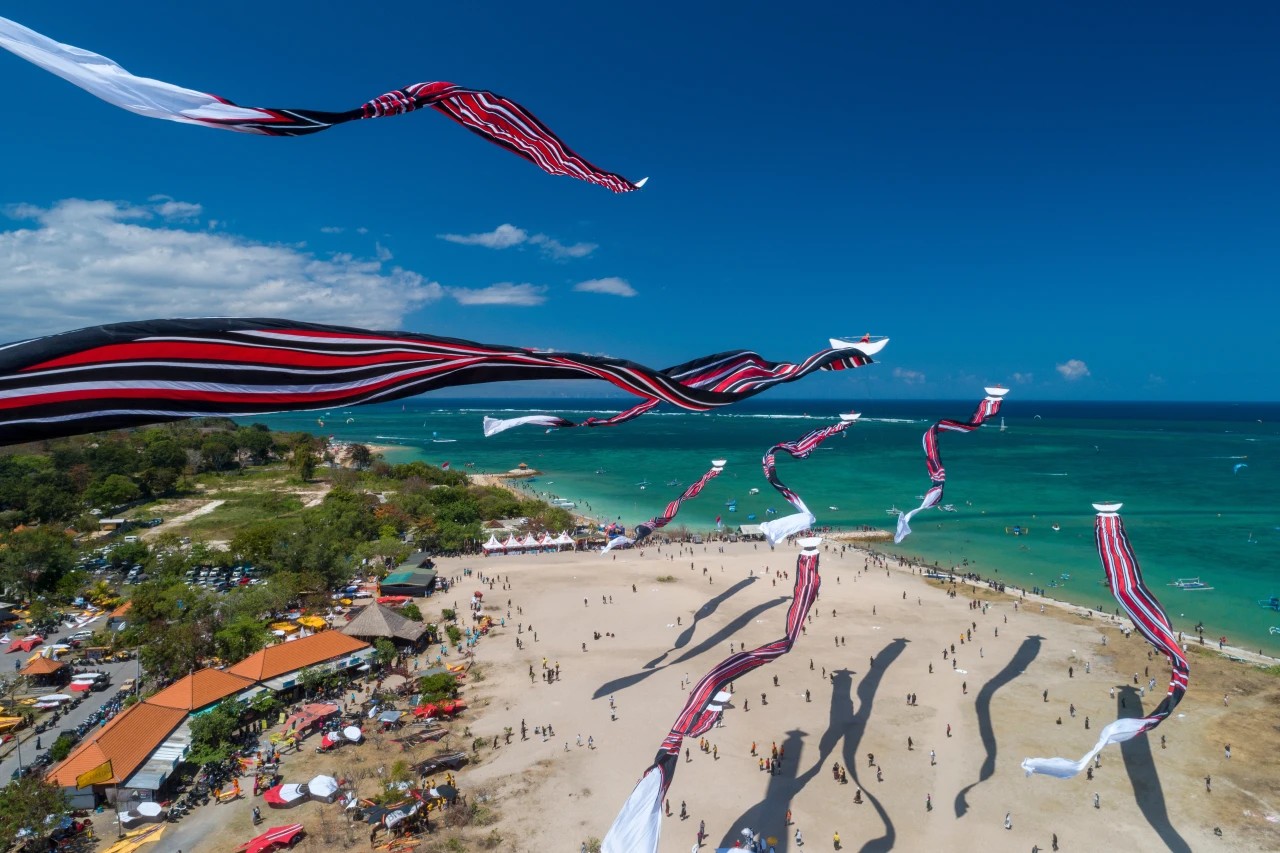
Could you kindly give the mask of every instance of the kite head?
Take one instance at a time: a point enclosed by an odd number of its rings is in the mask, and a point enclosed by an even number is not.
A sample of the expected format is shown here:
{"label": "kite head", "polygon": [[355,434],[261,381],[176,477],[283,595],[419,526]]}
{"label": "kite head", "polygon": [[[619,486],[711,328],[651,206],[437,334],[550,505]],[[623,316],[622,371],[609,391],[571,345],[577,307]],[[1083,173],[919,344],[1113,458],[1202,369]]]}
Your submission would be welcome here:
{"label": "kite head", "polygon": [[855,349],[868,356],[874,355],[884,348],[889,343],[889,338],[881,336],[873,338],[869,335],[864,335],[862,340],[850,340],[835,338],[829,338],[830,347],[835,350],[848,349]]}
{"label": "kite head", "polygon": [[803,553],[811,555],[817,552],[817,550],[822,541],[822,537],[818,536],[800,538],[798,541]]}
{"label": "kite head", "polygon": [[727,464],[727,460],[723,459],[712,459],[712,465],[715,471],[722,471],[726,464]]}
{"label": "kite head", "polygon": [[1119,502],[1114,503],[1094,503],[1093,506],[1097,511],[1099,516],[1112,516],[1117,515],[1123,504]]}
{"label": "kite head", "polygon": [[860,418],[860,413],[853,412],[855,413],[841,413],[839,416],[842,421],[847,422],[854,422]]}
{"label": "kite head", "polygon": [[1009,389],[1002,386],[998,386],[985,387],[984,390],[988,397],[998,399],[1002,398],[1009,393]]}

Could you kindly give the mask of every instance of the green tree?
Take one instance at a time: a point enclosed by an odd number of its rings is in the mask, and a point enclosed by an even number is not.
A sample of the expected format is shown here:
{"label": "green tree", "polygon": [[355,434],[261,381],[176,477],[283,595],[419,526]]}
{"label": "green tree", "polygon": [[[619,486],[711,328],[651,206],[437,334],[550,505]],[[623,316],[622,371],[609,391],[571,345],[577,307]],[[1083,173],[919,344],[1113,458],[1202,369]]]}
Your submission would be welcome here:
{"label": "green tree", "polygon": [[362,470],[368,468],[373,460],[373,453],[367,445],[357,443],[352,445],[350,451],[350,458],[353,465],[357,468]]}
{"label": "green tree", "polygon": [[318,457],[315,439],[309,436],[303,436],[298,438],[292,446],[292,454],[290,462],[290,469],[296,478],[304,482],[309,481],[314,475],[318,462]]}
{"label": "green tree", "polygon": [[406,618],[419,622],[423,622],[423,616],[420,610],[416,604],[409,602],[404,605],[399,609],[399,613]]}
{"label": "green tree", "polygon": [[34,774],[9,783],[4,789],[4,796],[0,796],[0,849],[8,850],[15,842],[21,829],[30,829],[38,832],[45,826],[47,817],[63,814],[68,808],[66,799],[61,789],[44,781],[42,774]]}
{"label": "green tree", "polygon": [[434,675],[421,677],[418,681],[419,692],[423,694],[423,701],[439,701],[456,697],[457,691],[457,684],[456,679],[451,673],[441,673]]}
{"label": "green tree", "polygon": [[238,467],[235,460],[236,447],[230,436],[223,434],[212,434],[200,446],[202,466],[205,470],[223,471]]}
{"label": "green tree", "polygon": [[75,739],[71,735],[65,734],[60,734],[51,746],[49,752],[51,759],[56,762],[64,760],[70,753],[75,744]]}
{"label": "green tree", "polygon": [[212,711],[190,718],[191,748],[188,759],[194,763],[202,765],[223,760],[233,751],[235,731],[240,727],[246,708],[245,702],[229,699],[219,703]]}
{"label": "green tree", "polygon": [[324,669],[313,667],[309,667],[303,669],[299,674],[298,679],[298,683],[308,695],[312,694],[323,686],[327,678],[328,674]]}
{"label": "green tree", "polygon": [[122,474],[110,474],[103,479],[90,485],[85,494],[85,499],[93,506],[105,508],[111,508],[130,503],[138,499],[141,494],[140,488],[132,479]]}
{"label": "green tree", "polygon": [[72,568],[74,557],[70,540],[63,532],[48,526],[16,530],[3,539],[6,547],[0,552],[0,586],[21,590],[27,599],[33,598],[38,592],[53,589],[63,575]]}
{"label": "green tree", "polygon": [[258,619],[248,614],[241,614],[214,633],[214,648],[216,656],[227,662],[236,662],[265,647],[271,639],[270,630]]}
{"label": "green tree", "polygon": [[384,637],[376,639],[374,644],[375,650],[375,658],[378,664],[383,667],[388,667],[395,659],[397,655],[397,651],[393,641]]}

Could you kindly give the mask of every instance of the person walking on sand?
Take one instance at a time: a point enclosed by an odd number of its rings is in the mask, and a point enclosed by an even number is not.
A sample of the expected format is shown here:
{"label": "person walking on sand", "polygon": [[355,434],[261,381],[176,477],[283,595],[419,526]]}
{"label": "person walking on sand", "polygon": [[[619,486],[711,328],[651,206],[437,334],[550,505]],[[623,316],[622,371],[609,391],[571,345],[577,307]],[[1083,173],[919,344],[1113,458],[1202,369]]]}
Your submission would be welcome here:
{"label": "person walking on sand", "polygon": [[1007,812],[1004,819],[1004,828],[1007,830],[1012,830],[1012,825],[1011,812]]}
{"label": "person walking on sand", "polygon": [[796,845],[802,847],[804,843],[802,834],[799,828],[797,828],[795,833],[794,838]]}

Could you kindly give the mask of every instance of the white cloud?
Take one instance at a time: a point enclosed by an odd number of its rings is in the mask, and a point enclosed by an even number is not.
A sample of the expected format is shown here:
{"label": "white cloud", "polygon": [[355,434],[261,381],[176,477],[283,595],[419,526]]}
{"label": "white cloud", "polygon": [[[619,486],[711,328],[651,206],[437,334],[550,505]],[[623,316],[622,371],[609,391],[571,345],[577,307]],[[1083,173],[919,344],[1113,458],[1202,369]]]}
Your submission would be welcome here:
{"label": "white cloud", "polygon": [[203,211],[202,205],[198,204],[173,200],[169,200],[156,205],[156,211],[164,218],[173,220],[186,221],[197,219]]}
{"label": "white cloud", "polygon": [[1077,359],[1070,359],[1064,363],[1056,365],[1056,370],[1062,377],[1068,381],[1076,381],[1080,379],[1091,375],[1088,366],[1084,361]]}
{"label": "white cloud", "polygon": [[555,260],[586,257],[598,248],[598,244],[582,242],[567,245],[545,234],[531,234],[525,230],[511,224],[502,224],[490,232],[470,234],[439,234],[437,238],[450,242],[463,245],[475,245],[498,250],[527,245],[537,246],[545,256]]}
{"label": "white cloud", "polygon": [[[155,317],[268,316],[394,329],[411,310],[444,297],[444,288],[417,273],[346,254],[322,257],[291,247],[203,229],[177,227],[171,217],[181,212],[193,217],[200,206],[165,199],[153,208],[99,200],[66,199],[46,208],[18,204],[7,211],[15,219],[35,221],[34,227],[0,231],[0,294],[8,308],[0,317],[0,339],[10,340],[104,323]],[[158,220],[169,204],[170,219]]]}
{"label": "white cloud", "polygon": [[565,245],[554,239],[542,234],[536,234],[529,238],[530,243],[539,246],[544,255],[556,260],[563,260],[573,258],[580,258],[588,256],[598,248],[598,244],[582,242],[569,245]]}
{"label": "white cloud", "polygon": [[573,289],[578,291],[613,295],[623,297],[632,297],[637,295],[637,291],[624,279],[617,277],[606,277],[606,278],[583,281],[575,285]]}
{"label": "white cloud", "polygon": [[319,229],[321,233],[330,234],[338,234],[343,233],[345,229],[339,226],[323,226]]}
{"label": "white cloud", "polygon": [[1012,376],[1013,381],[1022,384],[1027,384],[1033,382],[1033,374],[1028,372],[1015,372]]}
{"label": "white cloud", "polygon": [[895,367],[892,374],[894,378],[898,379],[909,385],[921,384],[925,382],[926,378],[924,374],[920,372],[899,367]]}
{"label": "white cloud", "polygon": [[466,235],[458,234],[439,234],[438,238],[450,242],[463,245],[476,245],[492,249],[504,249],[520,245],[528,241],[529,237],[527,232],[513,225],[503,224],[490,232]]}
{"label": "white cloud", "polygon": [[498,305],[531,306],[540,305],[546,301],[545,293],[548,287],[524,283],[498,283],[487,287],[474,289],[462,288],[446,288],[447,293],[463,305]]}

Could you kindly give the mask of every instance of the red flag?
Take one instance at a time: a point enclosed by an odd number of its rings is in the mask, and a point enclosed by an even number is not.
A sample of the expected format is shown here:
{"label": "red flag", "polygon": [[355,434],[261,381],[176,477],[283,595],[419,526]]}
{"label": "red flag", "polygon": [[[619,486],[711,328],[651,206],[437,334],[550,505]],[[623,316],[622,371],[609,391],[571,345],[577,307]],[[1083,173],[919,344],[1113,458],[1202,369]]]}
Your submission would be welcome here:
{"label": "red flag", "polygon": [[716,519],[715,518],[715,523],[718,527],[721,523],[721,516],[718,515]]}
{"label": "red flag", "polygon": [[448,461],[444,461],[446,462],[443,462],[441,466],[440,466],[442,470],[448,470],[450,466],[450,462]]}

